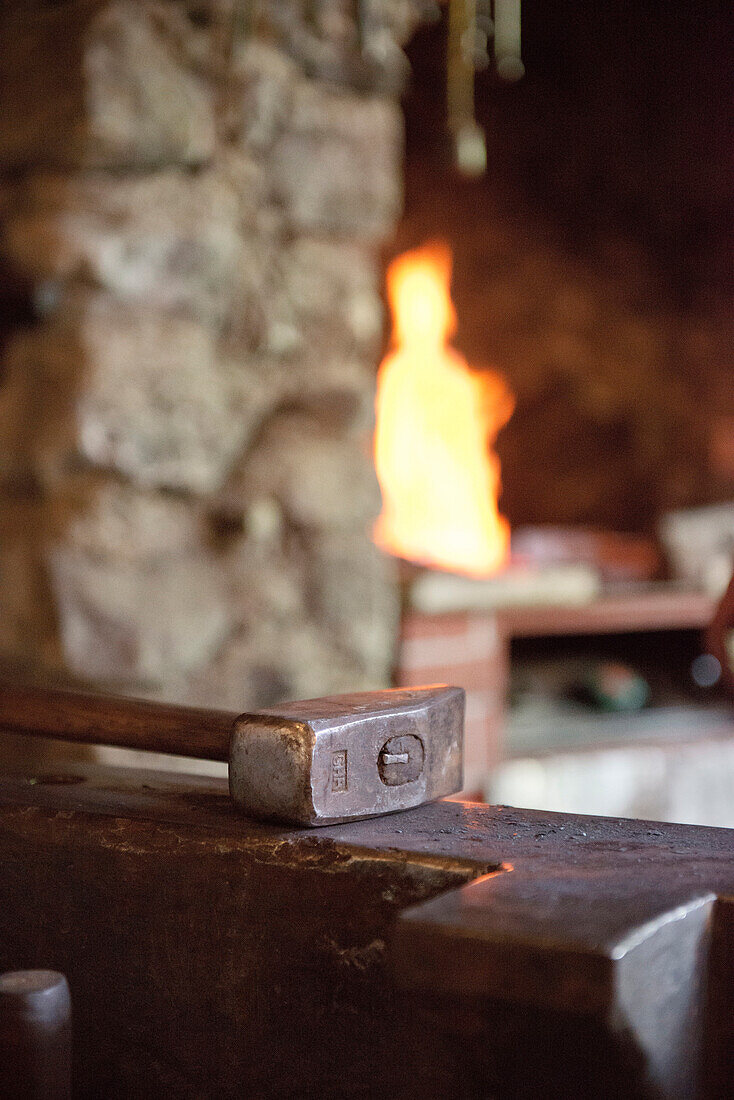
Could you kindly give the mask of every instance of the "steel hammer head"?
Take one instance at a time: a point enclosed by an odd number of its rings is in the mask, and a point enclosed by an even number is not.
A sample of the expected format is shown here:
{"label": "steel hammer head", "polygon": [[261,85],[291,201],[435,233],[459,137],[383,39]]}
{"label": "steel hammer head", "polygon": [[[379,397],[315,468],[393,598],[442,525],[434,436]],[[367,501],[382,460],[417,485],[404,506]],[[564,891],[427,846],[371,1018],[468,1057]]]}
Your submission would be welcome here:
{"label": "steel hammer head", "polygon": [[288,703],[237,718],[230,748],[229,781],[233,801],[249,816],[308,826],[324,825],[401,810],[456,792],[462,786],[462,755],[465,694],[461,688],[440,686],[376,691]]}

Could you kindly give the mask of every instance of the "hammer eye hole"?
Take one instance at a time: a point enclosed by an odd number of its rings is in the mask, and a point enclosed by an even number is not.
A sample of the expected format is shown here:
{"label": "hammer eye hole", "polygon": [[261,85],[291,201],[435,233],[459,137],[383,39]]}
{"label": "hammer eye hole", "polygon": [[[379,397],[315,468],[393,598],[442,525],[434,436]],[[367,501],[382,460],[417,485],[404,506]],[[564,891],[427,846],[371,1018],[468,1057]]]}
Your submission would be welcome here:
{"label": "hammer eye hole", "polygon": [[383,745],[378,757],[378,769],[381,781],[388,786],[397,786],[416,780],[422,773],[424,764],[425,752],[423,743],[419,737],[407,734],[392,737]]}

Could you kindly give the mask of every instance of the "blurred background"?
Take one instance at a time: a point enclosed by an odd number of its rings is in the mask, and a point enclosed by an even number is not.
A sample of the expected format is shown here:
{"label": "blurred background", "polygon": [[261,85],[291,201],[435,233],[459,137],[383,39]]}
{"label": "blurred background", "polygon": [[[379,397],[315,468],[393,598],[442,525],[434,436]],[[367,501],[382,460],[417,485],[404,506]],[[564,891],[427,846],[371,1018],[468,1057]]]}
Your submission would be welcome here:
{"label": "blurred background", "polygon": [[483,0],[19,0],[0,14],[0,656],[5,676],[244,710],[292,698],[408,683],[457,682],[468,690],[466,794],[527,806],[734,825],[734,720],[729,689],[733,615],[722,604],[734,557],[734,391],[731,360],[731,169],[728,119],[730,6],[581,1]]}

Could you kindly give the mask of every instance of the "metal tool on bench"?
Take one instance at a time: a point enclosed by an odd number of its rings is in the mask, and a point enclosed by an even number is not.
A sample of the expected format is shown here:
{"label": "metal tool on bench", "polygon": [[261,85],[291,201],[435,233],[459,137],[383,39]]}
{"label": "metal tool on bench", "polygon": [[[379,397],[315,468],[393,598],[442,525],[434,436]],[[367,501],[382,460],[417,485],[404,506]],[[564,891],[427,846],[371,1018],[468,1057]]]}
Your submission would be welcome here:
{"label": "metal tool on bench", "polygon": [[76,742],[103,744],[229,762],[229,785],[234,803],[248,816],[300,825],[318,826],[406,809],[458,791],[462,784],[464,693],[459,687],[435,686],[340,695],[284,704],[244,715],[127,699],[36,688],[0,686],[0,729]]}

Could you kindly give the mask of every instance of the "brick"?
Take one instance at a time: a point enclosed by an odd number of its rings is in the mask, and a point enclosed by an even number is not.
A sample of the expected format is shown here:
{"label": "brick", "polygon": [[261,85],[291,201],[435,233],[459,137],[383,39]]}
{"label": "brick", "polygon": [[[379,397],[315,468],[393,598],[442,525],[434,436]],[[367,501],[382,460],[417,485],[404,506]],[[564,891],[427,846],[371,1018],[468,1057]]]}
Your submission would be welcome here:
{"label": "brick", "polygon": [[404,640],[461,634],[466,630],[469,617],[468,613],[464,612],[452,614],[426,614],[409,610],[404,616],[401,626],[401,636]]}
{"label": "brick", "polygon": [[404,668],[413,668],[455,664],[485,658],[499,651],[500,645],[500,637],[494,616],[466,616],[464,630],[445,633],[436,632],[429,636],[408,638],[403,640],[401,647],[400,665]]}
{"label": "brick", "polygon": [[433,683],[450,682],[467,690],[478,689],[500,690],[504,681],[503,669],[498,669],[491,656],[479,660],[423,666],[409,666],[401,665],[398,676],[402,684],[406,684],[410,680],[415,683],[421,682],[427,684]]}

